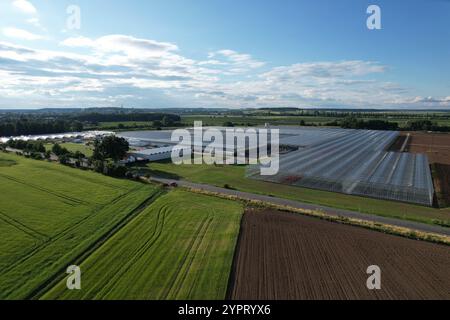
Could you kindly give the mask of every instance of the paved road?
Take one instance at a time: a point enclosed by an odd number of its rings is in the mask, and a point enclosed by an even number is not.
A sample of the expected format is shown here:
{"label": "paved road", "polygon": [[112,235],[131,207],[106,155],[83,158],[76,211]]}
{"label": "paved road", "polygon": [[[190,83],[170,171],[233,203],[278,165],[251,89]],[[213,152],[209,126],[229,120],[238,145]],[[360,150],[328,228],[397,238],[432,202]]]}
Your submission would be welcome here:
{"label": "paved road", "polygon": [[221,194],[235,196],[247,200],[251,200],[262,201],[273,204],[292,207],[300,209],[313,210],[319,210],[330,216],[338,216],[357,219],[379,223],[395,226],[402,227],[424,232],[429,232],[443,235],[450,236],[450,228],[440,227],[442,226],[429,225],[417,222],[385,217],[339,209],[332,208],[318,205],[308,204],[296,201],[273,197],[233,190],[202,184],[194,183],[182,180],[174,180],[152,177],[151,180],[157,182],[169,184],[174,183],[178,184],[180,186],[198,189]]}

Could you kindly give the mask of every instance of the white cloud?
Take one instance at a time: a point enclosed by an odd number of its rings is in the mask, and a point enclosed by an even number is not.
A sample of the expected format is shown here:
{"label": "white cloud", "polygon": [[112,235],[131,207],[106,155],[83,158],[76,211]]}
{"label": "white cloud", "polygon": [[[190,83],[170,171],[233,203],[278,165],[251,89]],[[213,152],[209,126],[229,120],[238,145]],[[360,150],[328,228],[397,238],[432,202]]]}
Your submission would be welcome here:
{"label": "white cloud", "polygon": [[13,27],[8,27],[3,29],[3,33],[6,37],[24,40],[30,40],[28,41],[37,40],[41,40],[45,38],[43,36],[32,33],[26,30],[20,29]]}
{"label": "white cloud", "polygon": [[206,65],[219,65],[227,66],[231,67],[227,70],[229,74],[241,74],[253,69],[257,69],[262,67],[266,64],[264,62],[256,60],[252,56],[248,54],[243,54],[233,50],[225,49],[220,51],[210,52],[208,55],[209,60],[201,62],[199,63]]}
{"label": "white cloud", "polygon": [[[78,106],[91,103],[95,106],[108,106],[120,104],[151,107],[178,106],[231,107],[339,107],[370,108],[414,106],[419,107],[450,107],[450,98],[435,97],[421,98],[410,94],[410,89],[395,83],[379,80],[383,74],[389,71],[388,67],[376,62],[359,60],[310,62],[262,69],[264,62],[254,59],[251,55],[229,50],[222,50],[211,53],[205,60],[195,60],[182,55],[175,44],[123,35],[110,35],[94,39],[79,36],[67,39],[60,43],[60,50],[41,50],[0,42],[0,55],[3,59],[0,74],[0,106],[12,104],[19,106],[33,105]],[[17,31],[10,34],[17,37]],[[80,47],[83,53],[76,53]]]}
{"label": "white cloud", "polygon": [[32,15],[37,14],[37,10],[34,5],[30,2],[26,0],[14,0],[12,3],[13,7],[24,13]]}
{"label": "white cloud", "polygon": [[61,42],[60,45],[70,47],[95,47],[95,41],[91,40],[90,38],[80,36],[78,37],[74,37],[68,38]]}
{"label": "white cloud", "polygon": [[86,37],[81,37],[69,38],[60,43],[62,45],[72,47],[85,47],[95,49],[95,51],[107,53],[120,52],[137,57],[142,56],[159,56],[168,52],[177,51],[178,47],[174,44],[163,42],[158,42],[153,40],[141,39],[130,36],[122,35],[108,35],[94,40]]}

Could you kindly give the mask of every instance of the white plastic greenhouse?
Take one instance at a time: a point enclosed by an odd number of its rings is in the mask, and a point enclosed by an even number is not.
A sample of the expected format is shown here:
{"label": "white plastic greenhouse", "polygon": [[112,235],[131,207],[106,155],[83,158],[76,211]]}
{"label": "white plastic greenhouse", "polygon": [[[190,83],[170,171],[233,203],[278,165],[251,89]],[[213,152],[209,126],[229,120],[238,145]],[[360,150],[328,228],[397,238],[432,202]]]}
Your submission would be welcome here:
{"label": "white plastic greenhouse", "polygon": [[289,138],[282,138],[280,143],[302,147],[297,151],[281,156],[279,173],[274,176],[260,176],[259,167],[255,166],[249,167],[247,174],[253,178],[268,181],[349,194],[407,202],[429,206],[433,204],[434,190],[427,155],[392,152],[385,151],[395,141],[400,133],[389,131],[353,130],[333,129],[309,130],[306,135],[301,129],[298,135],[294,135],[294,131],[290,132]]}

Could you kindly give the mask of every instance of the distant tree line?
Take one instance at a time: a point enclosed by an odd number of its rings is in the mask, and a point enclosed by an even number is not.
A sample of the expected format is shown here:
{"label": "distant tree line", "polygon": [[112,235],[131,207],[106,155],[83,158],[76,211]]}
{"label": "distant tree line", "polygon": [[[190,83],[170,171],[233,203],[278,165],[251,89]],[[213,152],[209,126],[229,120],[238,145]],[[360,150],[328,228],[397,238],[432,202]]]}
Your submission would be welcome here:
{"label": "distant tree line", "polygon": [[9,140],[6,144],[7,147],[14,149],[21,150],[25,152],[37,152],[44,153],[46,150],[44,144],[40,141],[34,141],[14,140]]}
{"label": "distant tree line", "polygon": [[405,129],[407,130],[414,131],[424,131],[445,132],[450,132],[450,126],[441,126],[436,123],[429,120],[419,120],[415,121],[408,121]]}
{"label": "distant tree line", "polygon": [[182,121],[181,120],[180,116],[174,114],[156,113],[114,113],[110,114],[92,113],[88,113],[84,114],[81,114],[74,117],[75,120],[86,122],[119,122],[142,121],[140,122],[149,121],[160,121],[173,122],[173,123]]}
{"label": "distant tree line", "polygon": [[74,132],[83,131],[83,125],[80,121],[72,120],[64,120],[60,119],[54,120],[19,118],[21,119],[5,119],[0,122],[0,136],[14,136],[29,135],[50,134],[55,133]]}
{"label": "distant tree line", "polygon": [[393,130],[391,131],[399,130],[399,125],[395,122],[391,122],[383,120],[367,120],[367,121],[353,117],[349,117],[339,121],[335,121],[326,124],[329,126],[339,126],[345,129],[356,129],[379,130]]}
{"label": "distant tree line", "polygon": [[400,128],[399,124],[396,122],[391,122],[383,120],[367,120],[359,119],[355,117],[348,117],[340,121],[336,121],[330,122],[325,125],[330,126],[338,126],[345,129],[356,129],[379,130],[388,130],[395,131],[399,130],[414,131],[423,131],[446,132],[450,132],[450,126],[440,126],[436,123],[429,120],[420,120],[408,121],[405,127]]}

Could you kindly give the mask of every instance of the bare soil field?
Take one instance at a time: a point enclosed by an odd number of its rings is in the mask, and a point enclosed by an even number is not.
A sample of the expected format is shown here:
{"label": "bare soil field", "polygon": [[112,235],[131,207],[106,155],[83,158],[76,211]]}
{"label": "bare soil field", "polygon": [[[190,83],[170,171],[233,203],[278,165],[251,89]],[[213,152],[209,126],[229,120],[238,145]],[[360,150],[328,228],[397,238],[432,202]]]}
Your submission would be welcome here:
{"label": "bare soil field", "polygon": [[444,164],[436,163],[432,165],[432,166],[436,196],[438,204],[441,208],[450,206],[450,165]]}
{"label": "bare soil field", "polygon": [[450,134],[437,134],[412,132],[408,145],[405,151],[415,153],[424,153],[428,155],[429,160],[432,165],[434,182],[438,203],[440,207],[445,207],[450,205]]}
{"label": "bare soil field", "polygon": [[[343,299],[450,299],[450,247],[402,238],[361,228],[333,223],[299,215],[271,210],[258,211],[250,210],[244,215],[239,243],[235,258],[228,296],[234,300],[289,299]],[[369,276],[366,271],[370,265],[378,265],[381,269],[381,290],[371,291],[367,289],[366,283]]]}
{"label": "bare soil field", "polygon": [[430,163],[437,163],[450,165],[450,134],[437,134],[421,133],[413,132],[409,141],[406,151],[414,153],[424,153],[428,155]]}

